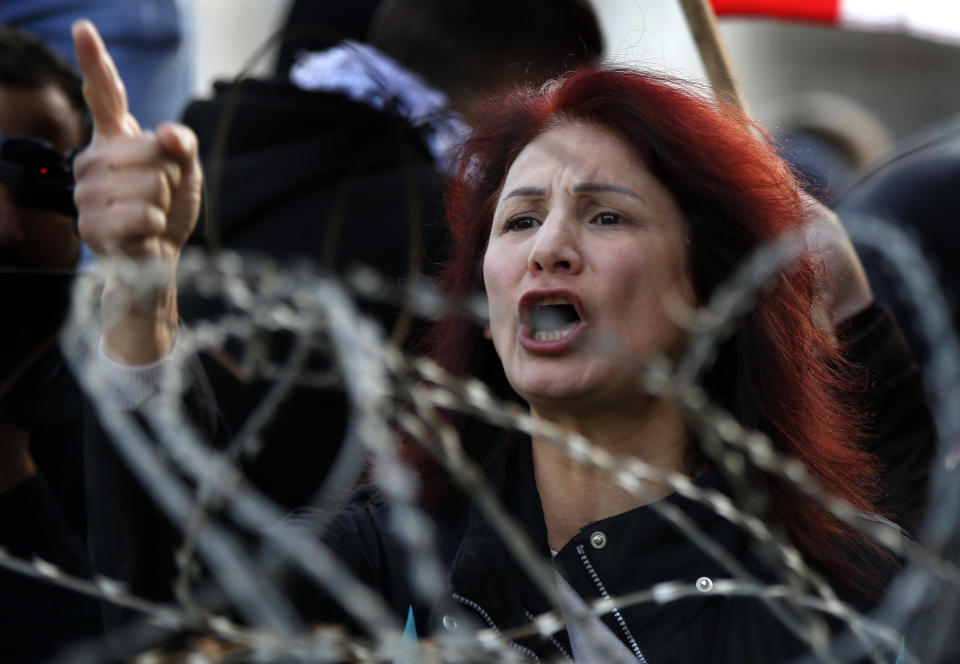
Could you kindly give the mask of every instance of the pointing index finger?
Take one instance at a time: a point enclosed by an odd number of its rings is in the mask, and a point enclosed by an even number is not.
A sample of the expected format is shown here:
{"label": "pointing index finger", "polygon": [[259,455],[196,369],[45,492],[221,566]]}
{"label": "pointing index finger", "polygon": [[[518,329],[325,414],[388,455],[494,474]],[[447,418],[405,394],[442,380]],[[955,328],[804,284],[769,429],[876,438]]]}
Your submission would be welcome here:
{"label": "pointing index finger", "polygon": [[94,25],[89,20],[78,20],[71,26],[77,60],[84,79],[83,93],[93,118],[95,137],[134,136],[139,134],[139,128],[135,120],[128,110],[126,91],[112,58]]}

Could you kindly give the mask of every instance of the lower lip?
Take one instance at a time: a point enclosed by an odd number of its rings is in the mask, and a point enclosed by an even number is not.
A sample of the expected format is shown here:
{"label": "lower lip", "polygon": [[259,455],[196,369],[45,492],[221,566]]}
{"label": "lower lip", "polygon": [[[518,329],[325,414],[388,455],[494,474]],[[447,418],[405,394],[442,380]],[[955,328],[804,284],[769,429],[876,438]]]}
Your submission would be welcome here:
{"label": "lower lip", "polygon": [[586,323],[581,320],[573,325],[567,335],[560,339],[552,340],[538,340],[533,337],[530,328],[524,324],[519,331],[519,343],[521,347],[529,352],[546,355],[563,353],[574,347],[582,336],[586,328]]}

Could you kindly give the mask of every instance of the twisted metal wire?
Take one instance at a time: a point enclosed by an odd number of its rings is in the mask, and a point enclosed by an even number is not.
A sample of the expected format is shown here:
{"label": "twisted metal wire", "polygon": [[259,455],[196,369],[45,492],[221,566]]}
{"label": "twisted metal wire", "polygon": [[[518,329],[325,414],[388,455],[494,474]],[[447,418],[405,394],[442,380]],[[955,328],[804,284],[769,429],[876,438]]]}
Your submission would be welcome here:
{"label": "twisted metal wire", "polygon": [[[519,654],[508,642],[532,631],[547,635],[587,616],[563,606],[552,580],[552,570],[501,506],[437,409],[455,409],[554,443],[578,461],[603,470],[625,490],[642,497],[647,481],[656,483],[706,506],[743,528],[778,557],[786,574],[782,584],[762,586],[680,514],[661,508],[665,517],[729,569],[733,578],[715,582],[715,593],[789,601],[803,619],[780,616],[822,661],[845,661],[867,654],[881,662],[896,658],[903,631],[927,636],[917,652],[903,652],[904,661],[935,661],[952,636],[934,625],[957,619],[955,606],[929,597],[956,593],[960,576],[955,563],[960,488],[948,464],[960,431],[960,414],[948,406],[960,396],[960,352],[941,293],[915,246],[896,229],[873,219],[854,219],[848,227],[852,238],[884,251],[907,283],[932,346],[931,363],[926,374],[940,438],[930,509],[921,544],[910,541],[895,531],[864,519],[814,481],[799,462],[781,457],[763,435],[746,430],[712,403],[693,380],[736,316],[747,310],[765,284],[798,253],[792,238],[760,251],[711,302],[711,326],[694,329],[690,352],[672,367],[660,359],[637,369],[637,379],[650,392],[675,398],[696,428],[727,442],[739,454],[716,459],[733,475],[742,471],[743,459],[794,483],[841,519],[904,556],[909,563],[874,616],[861,616],[840,601],[783,537],[724,495],[698,488],[685,476],[659,472],[639,460],[616,457],[555,426],[536,422],[514,404],[499,403],[478,381],[451,377],[426,359],[406,356],[385,342],[372,324],[359,316],[346,291],[364,299],[410,302],[418,315],[429,317],[452,311],[482,321],[486,312],[481,300],[448,301],[420,281],[404,292],[367,269],[350,274],[342,283],[307,266],[284,270],[271,262],[225,253],[212,258],[185,254],[178,277],[181,288],[220,295],[240,312],[182,331],[154,407],[145,413],[159,439],[151,440],[128,412],[115,410],[98,369],[97,282],[80,280],[64,346],[121,455],[165,512],[184,525],[187,543],[178,556],[181,574],[174,604],[162,605],[129,595],[118,582],[78,580],[42,561],[21,561],[0,550],[0,565],[138,611],[171,631],[199,631],[263,658],[288,656],[307,661],[357,660],[454,661],[471,654],[501,661],[517,661]],[[408,641],[384,600],[355,580],[317,540],[284,523],[282,510],[249,485],[236,466],[240,457],[269,443],[258,439],[259,428],[292,385],[340,382],[351,397],[352,419],[342,455],[362,447],[373,460],[377,480],[395,505],[394,526],[411,552],[413,586],[426,600],[444,595],[445,580],[430,520],[415,503],[417,478],[399,461],[389,422],[393,421],[432,448],[460,486],[470,491],[517,557],[558,610],[534,618],[528,629],[502,633],[475,627]],[[283,368],[251,364],[256,372],[280,379],[250,424],[224,453],[213,450],[181,411],[186,358],[203,348],[222,348],[228,339],[251,339],[261,330],[293,331],[300,345]],[[357,639],[340,628],[312,632],[272,580],[275,562],[253,550],[232,532],[239,527],[255,532],[270,524],[271,550],[342,602],[347,613],[375,636]],[[640,601],[671,602],[696,592],[688,585],[665,581],[639,593],[594,603],[587,612],[599,615]],[[228,598],[216,614],[193,602],[187,571],[196,553]],[[161,270],[120,264],[115,268],[137,298],[167,276]],[[337,366],[320,377],[302,366],[308,348],[329,351]],[[827,614],[850,625],[852,637],[831,646],[821,616]],[[409,399],[410,407],[399,410],[394,402],[399,395]],[[244,625],[223,617],[237,610]],[[608,343],[598,350],[617,354]],[[355,463],[345,471],[355,479]]]}

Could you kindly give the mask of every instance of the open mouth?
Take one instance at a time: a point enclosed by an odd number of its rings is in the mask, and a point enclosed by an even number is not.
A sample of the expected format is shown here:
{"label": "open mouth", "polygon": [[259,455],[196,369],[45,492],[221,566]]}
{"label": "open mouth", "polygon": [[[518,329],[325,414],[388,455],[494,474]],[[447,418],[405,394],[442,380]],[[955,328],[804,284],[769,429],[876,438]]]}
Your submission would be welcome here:
{"label": "open mouth", "polygon": [[537,341],[558,341],[572,333],[576,326],[582,319],[575,305],[563,296],[550,296],[536,302],[525,312],[526,323],[529,329],[530,336]]}

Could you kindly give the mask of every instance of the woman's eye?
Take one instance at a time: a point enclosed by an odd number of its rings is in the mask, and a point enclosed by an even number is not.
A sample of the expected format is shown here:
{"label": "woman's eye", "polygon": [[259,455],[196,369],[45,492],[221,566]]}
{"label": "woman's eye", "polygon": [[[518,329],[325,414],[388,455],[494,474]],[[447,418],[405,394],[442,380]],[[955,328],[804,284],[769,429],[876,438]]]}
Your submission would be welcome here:
{"label": "woman's eye", "polygon": [[616,225],[623,223],[623,218],[618,214],[611,212],[603,212],[593,216],[592,223],[603,226]]}
{"label": "woman's eye", "polygon": [[520,216],[509,219],[504,225],[504,231],[519,231],[531,229],[537,226],[540,223],[534,218],[526,216]]}

